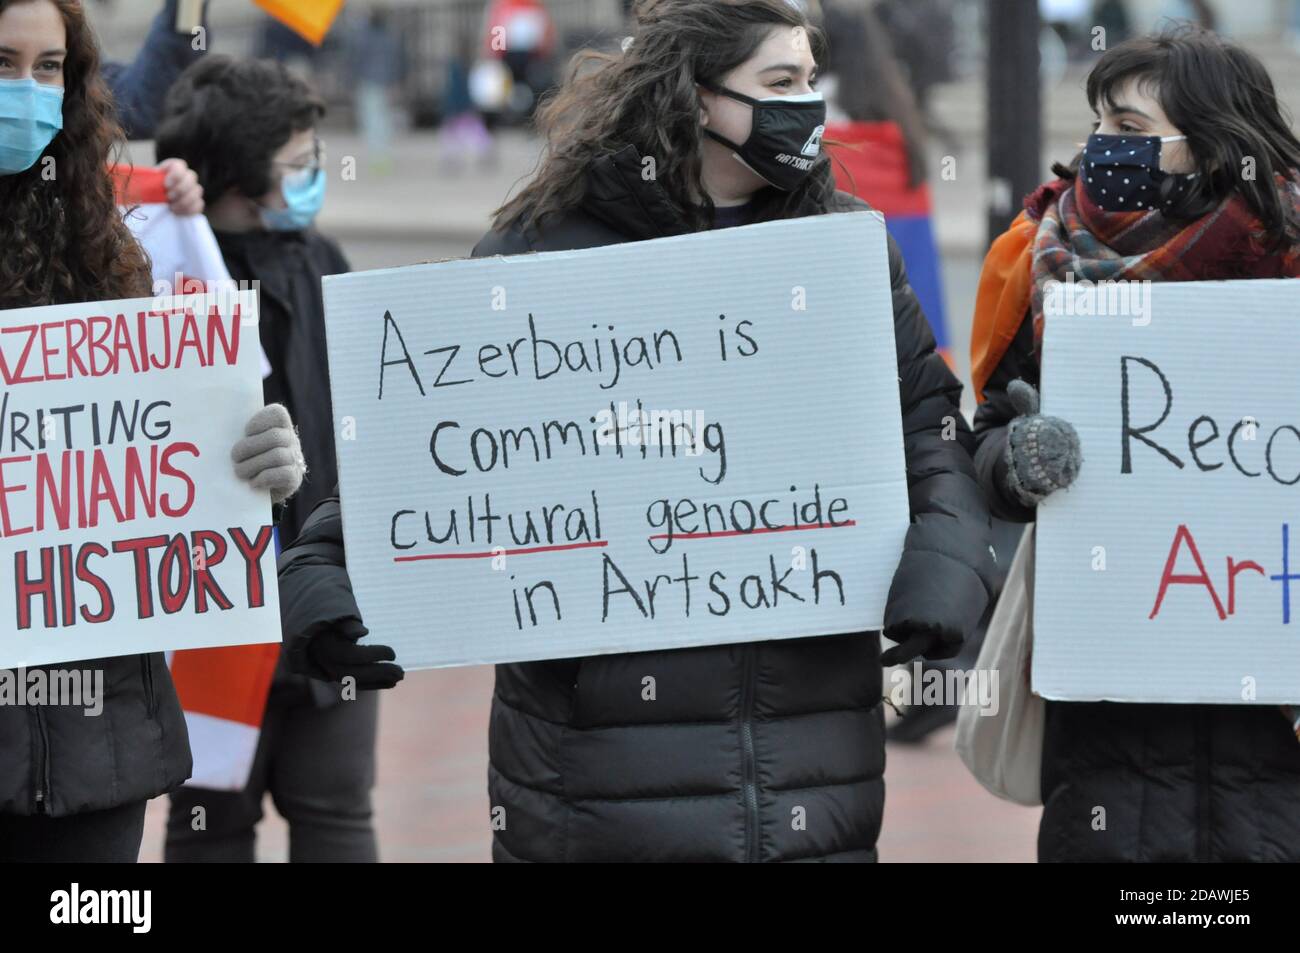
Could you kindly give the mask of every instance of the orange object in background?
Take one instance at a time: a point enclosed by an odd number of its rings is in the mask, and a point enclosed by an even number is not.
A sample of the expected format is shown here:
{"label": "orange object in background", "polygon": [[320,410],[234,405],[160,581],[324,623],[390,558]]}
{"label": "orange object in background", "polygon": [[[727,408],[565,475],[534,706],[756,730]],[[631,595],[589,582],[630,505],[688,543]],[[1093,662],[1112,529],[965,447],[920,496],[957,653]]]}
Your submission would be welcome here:
{"label": "orange object in background", "polygon": [[181,650],[172,653],[171,672],[186,713],[197,713],[256,729],[261,725],[272,679],[281,649],[280,642],[212,648]]}
{"label": "orange object in background", "polygon": [[344,5],[344,0],[252,0],[256,5],[316,46],[320,46]]}

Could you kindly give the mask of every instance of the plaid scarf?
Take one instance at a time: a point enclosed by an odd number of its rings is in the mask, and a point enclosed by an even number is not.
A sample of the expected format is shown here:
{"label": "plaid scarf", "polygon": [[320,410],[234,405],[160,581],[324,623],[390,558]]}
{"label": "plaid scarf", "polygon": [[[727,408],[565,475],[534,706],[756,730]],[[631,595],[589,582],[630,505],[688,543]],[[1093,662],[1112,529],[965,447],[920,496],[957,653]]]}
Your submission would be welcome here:
{"label": "plaid scarf", "polygon": [[[1110,212],[1100,209],[1089,198],[1080,175],[1071,186],[1061,190],[1057,199],[1043,209],[1032,252],[1033,285],[1031,303],[1035,337],[1035,353],[1041,353],[1044,285],[1050,280],[1063,281],[1072,272],[1075,280],[1106,281],[1135,280],[1170,281],[1300,277],[1300,245],[1271,252],[1265,249],[1262,230],[1241,195],[1233,193],[1211,212],[1190,222],[1168,219],[1158,209],[1145,212]],[[1279,190],[1300,215],[1300,187],[1294,179],[1277,178]]]}

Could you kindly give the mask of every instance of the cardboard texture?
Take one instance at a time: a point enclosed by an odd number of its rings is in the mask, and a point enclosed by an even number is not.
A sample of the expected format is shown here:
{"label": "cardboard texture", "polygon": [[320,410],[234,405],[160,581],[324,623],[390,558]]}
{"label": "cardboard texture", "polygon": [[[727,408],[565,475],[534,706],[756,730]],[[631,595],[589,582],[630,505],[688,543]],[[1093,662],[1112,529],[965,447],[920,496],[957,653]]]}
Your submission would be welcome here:
{"label": "cardboard texture", "polygon": [[1085,298],[1061,300],[1075,314],[1048,315],[1045,328],[1042,413],[1067,418],[1079,432],[1084,460],[1078,482],[1039,506],[1032,683],[1035,691],[1051,699],[1147,702],[1280,703],[1300,701],[1300,593],[1285,575],[1300,574],[1300,379],[1293,370],[1300,339],[1295,313],[1300,284],[1285,280],[1159,283],[1133,287],[1127,304],[1111,288],[1094,291],[1092,311],[1107,310],[1107,315],[1082,314]]}
{"label": "cardboard texture", "polygon": [[0,669],[157,651],[280,641],[280,625],[268,496],[236,478],[229,454],[250,416],[263,405],[255,292],[154,298],[0,312],[0,621]]}
{"label": "cardboard texture", "polygon": [[[857,212],[585,250],[449,262],[325,278],[324,288],[348,569],[371,640],[393,645],[406,668],[530,660],[878,629],[909,521],[885,230],[878,214]],[[700,442],[692,447],[640,441],[638,410],[675,412]],[[795,503],[811,529],[790,529]]]}

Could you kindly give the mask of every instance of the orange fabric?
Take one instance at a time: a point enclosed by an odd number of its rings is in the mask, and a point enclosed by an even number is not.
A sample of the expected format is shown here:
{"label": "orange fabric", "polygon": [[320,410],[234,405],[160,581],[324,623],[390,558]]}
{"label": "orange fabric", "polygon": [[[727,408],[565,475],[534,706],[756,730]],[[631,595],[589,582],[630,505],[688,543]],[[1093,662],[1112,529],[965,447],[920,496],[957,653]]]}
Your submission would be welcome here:
{"label": "orange fabric", "polygon": [[344,0],[252,0],[256,5],[316,46],[320,46],[342,8]]}
{"label": "orange fabric", "polygon": [[176,651],[172,657],[171,673],[183,709],[256,727],[260,727],[281,647],[278,643]]}
{"label": "orange fabric", "polygon": [[1006,232],[994,241],[986,257],[980,274],[971,339],[971,357],[972,377],[977,403],[984,401],[983,389],[1014,338],[1031,304],[1032,282],[1032,246],[1039,224],[1022,211]]}

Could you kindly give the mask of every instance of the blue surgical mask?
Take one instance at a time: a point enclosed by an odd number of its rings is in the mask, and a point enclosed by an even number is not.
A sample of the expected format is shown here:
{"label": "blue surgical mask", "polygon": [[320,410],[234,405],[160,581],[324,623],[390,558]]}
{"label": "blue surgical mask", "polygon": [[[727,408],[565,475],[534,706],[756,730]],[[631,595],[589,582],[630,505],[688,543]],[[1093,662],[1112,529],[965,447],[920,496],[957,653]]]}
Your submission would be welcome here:
{"label": "blue surgical mask", "polygon": [[34,165],[63,126],[63,88],[39,83],[29,78],[16,80],[0,80],[0,175],[11,175],[25,171]]}
{"label": "blue surgical mask", "polygon": [[262,224],[270,231],[299,231],[308,228],[313,222],[322,207],[326,189],[326,174],[322,168],[300,170],[282,178],[281,193],[288,207],[283,209],[261,208]]}

